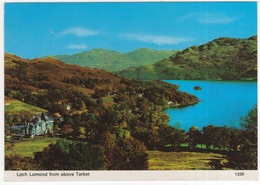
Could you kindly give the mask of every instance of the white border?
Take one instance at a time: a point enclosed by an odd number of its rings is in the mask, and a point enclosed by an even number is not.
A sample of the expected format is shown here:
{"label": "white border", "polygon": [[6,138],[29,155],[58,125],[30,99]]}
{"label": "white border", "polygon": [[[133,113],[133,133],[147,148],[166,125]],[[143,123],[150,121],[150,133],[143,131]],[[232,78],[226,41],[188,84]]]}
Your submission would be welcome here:
{"label": "white border", "polygon": [[[229,179],[230,181],[224,181],[228,179],[220,181],[210,182],[200,181],[203,180],[208,179],[210,173],[217,178],[220,173],[232,173],[235,171],[151,171],[151,175],[153,172],[157,174],[166,172],[167,173],[171,172],[182,173],[179,177],[183,175],[187,178],[181,180],[185,180],[187,181],[167,182],[158,181],[156,182],[150,182],[157,179],[153,178],[149,179],[145,179],[149,181],[135,182],[130,182],[138,179],[138,181],[142,180],[141,174],[144,172],[131,171],[127,172],[119,171],[109,172],[99,171],[91,172],[91,173],[103,178],[105,173],[112,173],[117,179],[122,180],[122,173],[135,174],[135,175],[128,179],[128,182],[123,182],[125,184],[161,184],[202,184],[200,185],[209,184],[219,184],[217,183],[226,184],[251,184],[259,184],[259,179],[256,181],[240,181],[243,179]],[[24,3],[26,2],[30,3],[50,2],[48,3],[61,2],[123,2],[170,2],[230,2],[258,2],[257,6],[259,11],[259,0],[238,0],[234,1],[228,0],[210,0],[205,1],[199,0],[185,1],[175,0],[177,1],[171,0],[112,0],[53,0],[0,0],[0,65],[0,87],[1,91],[0,102],[0,117],[2,124],[4,120],[4,94],[3,96],[4,88],[4,63],[3,59],[4,53],[4,3]],[[4,153],[3,147],[4,145],[4,133],[3,126],[0,130],[0,135],[2,136],[1,143],[1,149],[0,153],[1,158],[0,163],[0,183],[3,184],[35,184],[35,182],[18,182],[12,183],[4,181],[4,174],[7,174],[6,178],[8,178],[8,174],[15,173],[17,172],[4,172],[4,163],[3,165]],[[83,182],[79,182],[75,183],[71,182],[37,182],[40,184],[83,184]],[[201,179],[196,179],[199,181],[191,181],[187,182],[191,176],[196,177],[195,173],[200,174],[203,173],[204,177]],[[122,184],[122,182],[109,181],[110,182],[84,182],[84,184],[88,183],[103,184]],[[260,140],[258,136],[258,150]],[[260,76],[260,73],[258,73],[258,80]],[[259,156],[259,149],[258,152],[258,159],[260,159]],[[258,167],[260,167],[259,160],[258,161]],[[260,53],[258,49],[258,57]],[[260,89],[258,85],[258,93]],[[258,20],[260,18],[258,13]],[[258,45],[259,43],[259,36],[258,38]],[[259,169],[258,171],[258,178],[259,176]],[[188,174],[191,172],[193,175]],[[258,31],[259,29],[259,23],[258,25]],[[170,178],[169,180],[175,180]],[[246,171],[250,173],[252,172]],[[259,134],[259,127],[258,132]]]}
{"label": "white border", "polygon": [[1,147],[0,154],[1,158],[0,163],[0,170],[1,168],[0,175],[0,182],[3,182],[3,176],[2,178],[4,167],[4,123],[3,125],[4,121],[4,91],[3,93],[4,87],[4,3],[0,0],[0,124],[1,122],[0,132],[1,140],[0,138]]}
{"label": "white border", "polygon": [[[112,179],[114,181],[145,181],[149,180],[156,181],[181,181],[184,179],[187,181],[216,181],[223,180],[230,181],[239,180],[246,181],[244,180],[256,181],[258,178],[258,172],[255,170],[227,170],[184,170],[153,170],[135,171],[131,170],[127,171],[122,170],[118,171],[83,171],[77,170],[79,171],[40,171],[40,173],[46,173],[44,174],[55,173],[59,173],[60,176],[33,176],[34,173],[39,173],[39,171],[18,171],[20,172],[12,171],[5,171],[5,180],[10,182],[19,181],[55,181],[108,181]],[[91,174],[88,176],[77,176],[77,173],[81,173],[83,172],[86,174]],[[66,173],[72,174],[75,176],[62,176],[60,175],[65,172]],[[236,172],[242,172],[246,175],[242,176],[236,176]],[[26,176],[17,176],[21,173],[26,173]],[[100,174],[102,176],[100,179]]]}

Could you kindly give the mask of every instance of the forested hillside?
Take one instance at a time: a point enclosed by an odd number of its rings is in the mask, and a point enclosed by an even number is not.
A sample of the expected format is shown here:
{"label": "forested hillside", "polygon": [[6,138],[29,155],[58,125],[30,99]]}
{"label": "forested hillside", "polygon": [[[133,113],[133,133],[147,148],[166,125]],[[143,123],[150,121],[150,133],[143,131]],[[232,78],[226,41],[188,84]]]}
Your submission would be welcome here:
{"label": "forested hillside", "polygon": [[[167,139],[168,137],[177,136],[183,132],[172,127],[167,123],[169,119],[168,115],[162,112],[162,108],[166,106],[171,102],[171,106],[181,106],[195,104],[199,101],[197,97],[184,92],[178,91],[178,86],[164,82],[156,81],[139,81],[120,77],[112,73],[101,70],[81,67],[76,65],[66,64],[56,59],[50,58],[28,60],[9,54],[5,54],[5,95],[6,99],[17,99],[30,105],[47,110],[50,115],[61,114],[63,120],[55,119],[54,128],[59,131],[60,137],[68,139],[60,142],[66,142],[55,145],[51,145],[42,152],[35,154],[32,160],[36,160],[36,166],[33,166],[34,162],[30,161],[23,167],[19,166],[19,169],[43,169],[47,170],[68,169],[134,169],[138,170],[147,169],[147,155],[146,150],[155,148],[164,147],[164,145],[176,141]],[[7,110],[5,113],[5,134],[9,134],[9,125],[24,124],[28,122],[31,118],[29,113],[25,111],[17,115],[10,115]],[[13,162],[21,160],[28,160],[30,159],[10,156],[6,157],[7,163],[6,169],[17,169]],[[55,157],[51,160],[57,160],[53,165],[43,160],[44,157],[47,161],[50,157]],[[71,105],[71,110],[66,109],[66,105]],[[59,162],[62,158],[67,163]],[[91,164],[88,163],[89,160],[93,160]],[[21,165],[25,163],[17,162]],[[57,166],[58,163],[62,166]]]}
{"label": "forested hillside", "polygon": [[166,79],[189,80],[252,80],[257,78],[257,36],[253,36],[247,39],[236,39],[223,37],[199,46],[192,46],[154,64],[140,67],[131,67],[118,73],[123,76],[141,79]]}

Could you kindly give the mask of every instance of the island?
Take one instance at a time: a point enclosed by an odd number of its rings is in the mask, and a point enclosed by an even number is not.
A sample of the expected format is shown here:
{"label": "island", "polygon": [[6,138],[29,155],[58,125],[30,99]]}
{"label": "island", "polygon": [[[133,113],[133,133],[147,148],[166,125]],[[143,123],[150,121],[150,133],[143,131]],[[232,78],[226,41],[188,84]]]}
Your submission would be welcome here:
{"label": "island", "polygon": [[194,86],[194,90],[201,90],[203,89],[199,86]]}

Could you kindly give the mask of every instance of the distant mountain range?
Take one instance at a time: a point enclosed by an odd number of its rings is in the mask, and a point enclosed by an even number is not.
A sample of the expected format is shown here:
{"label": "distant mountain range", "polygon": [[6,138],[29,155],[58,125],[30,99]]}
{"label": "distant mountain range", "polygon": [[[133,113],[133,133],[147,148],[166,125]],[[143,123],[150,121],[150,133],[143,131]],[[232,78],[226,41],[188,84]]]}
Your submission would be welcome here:
{"label": "distant mountain range", "polygon": [[197,80],[253,80],[257,78],[257,36],[253,36],[247,39],[237,39],[222,37],[202,45],[190,47],[156,63],[139,67],[130,67],[118,73],[123,76],[141,79],[162,79]]}
{"label": "distant mountain range", "polygon": [[164,50],[160,51],[152,49],[142,48],[129,52],[125,53],[117,52],[112,50],[102,49],[94,49],[90,51],[86,51],[82,52],[72,55],[61,55],[47,56],[52,57],[60,60],[66,63],[71,64],[76,64],[83,67],[88,67],[101,69],[113,72],[120,71],[129,67],[136,67],[144,65],[149,65],[159,61],[172,55],[181,50]]}

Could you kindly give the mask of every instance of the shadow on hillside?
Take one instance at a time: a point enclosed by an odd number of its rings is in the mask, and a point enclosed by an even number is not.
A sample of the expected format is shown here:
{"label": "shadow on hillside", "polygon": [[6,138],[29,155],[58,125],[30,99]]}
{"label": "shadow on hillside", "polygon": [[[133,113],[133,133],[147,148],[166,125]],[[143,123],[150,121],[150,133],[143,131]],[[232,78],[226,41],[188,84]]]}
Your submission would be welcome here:
{"label": "shadow on hillside", "polygon": [[211,163],[210,161],[209,164],[212,168],[214,170],[224,170],[222,169],[226,166],[222,164],[221,163],[222,159],[211,159]]}
{"label": "shadow on hillside", "polygon": [[198,160],[206,161],[210,160],[210,162],[208,164],[211,166],[212,170],[223,170],[223,168],[227,167],[226,164],[225,165],[222,161],[227,157],[216,157],[213,159],[200,159]]}

